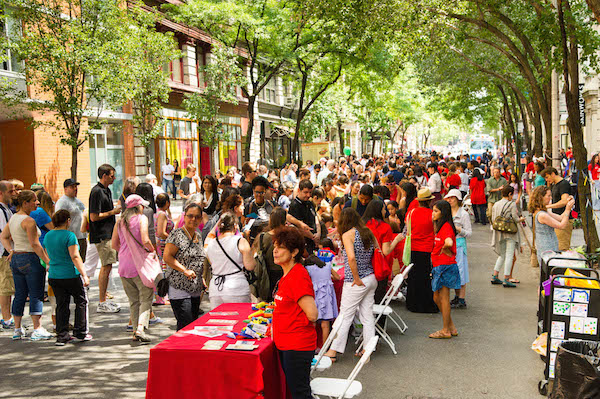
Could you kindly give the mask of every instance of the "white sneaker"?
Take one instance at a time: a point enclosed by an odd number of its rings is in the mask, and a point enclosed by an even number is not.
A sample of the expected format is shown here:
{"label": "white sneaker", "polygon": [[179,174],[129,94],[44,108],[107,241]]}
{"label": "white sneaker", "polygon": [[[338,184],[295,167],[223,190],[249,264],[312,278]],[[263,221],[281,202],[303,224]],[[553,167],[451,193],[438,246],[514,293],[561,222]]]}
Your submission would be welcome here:
{"label": "white sneaker", "polygon": [[21,328],[15,329],[14,332],[12,339],[13,340],[20,340],[26,337],[26,332],[24,328],[22,326]]}
{"label": "white sneaker", "polygon": [[111,307],[119,309],[121,309],[121,306],[120,305],[116,303],[111,300],[107,300],[106,303],[108,303]]}
{"label": "white sneaker", "polygon": [[52,338],[53,338],[53,334],[52,334],[42,327],[39,328],[34,330],[30,337],[30,340],[34,341],[43,340],[48,340]]}
{"label": "white sneaker", "polygon": [[117,313],[121,310],[119,306],[113,303],[107,301],[105,302],[99,303],[97,307],[97,312],[100,313]]}

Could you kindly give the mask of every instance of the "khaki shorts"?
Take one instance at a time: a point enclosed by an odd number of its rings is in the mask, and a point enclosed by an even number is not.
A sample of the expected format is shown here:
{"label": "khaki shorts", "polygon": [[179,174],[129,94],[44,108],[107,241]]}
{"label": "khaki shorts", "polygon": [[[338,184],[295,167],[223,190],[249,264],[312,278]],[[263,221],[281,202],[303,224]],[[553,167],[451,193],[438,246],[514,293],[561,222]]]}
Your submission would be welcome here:
{"label": "khaki shorts", "polygon": [[10,266],[10,262],[8,261],[8,257],[4,256],[0,258],[0,296],[11,296],[15,294],[15,289],[13,277],[12,272]]}
{"label": "khaki shorts", "polygon": [[116,263],[117,259],[117,252],[112,248],[111,239],[107,239],[95,244],[100,260],[102,266],[112,265],[112,264]]}

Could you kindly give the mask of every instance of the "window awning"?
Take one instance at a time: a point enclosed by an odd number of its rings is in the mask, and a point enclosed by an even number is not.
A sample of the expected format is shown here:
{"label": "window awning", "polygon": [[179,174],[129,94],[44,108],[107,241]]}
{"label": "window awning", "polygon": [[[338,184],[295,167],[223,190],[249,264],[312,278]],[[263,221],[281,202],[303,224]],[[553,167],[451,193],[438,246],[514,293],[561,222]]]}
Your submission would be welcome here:
{"label": "window awning", "polygon": [[282,127],[276,126],[272,126],[269,132],[265,134],[265,138],[282,138],[284,137],[291,138],[291,135],[289,130]]}

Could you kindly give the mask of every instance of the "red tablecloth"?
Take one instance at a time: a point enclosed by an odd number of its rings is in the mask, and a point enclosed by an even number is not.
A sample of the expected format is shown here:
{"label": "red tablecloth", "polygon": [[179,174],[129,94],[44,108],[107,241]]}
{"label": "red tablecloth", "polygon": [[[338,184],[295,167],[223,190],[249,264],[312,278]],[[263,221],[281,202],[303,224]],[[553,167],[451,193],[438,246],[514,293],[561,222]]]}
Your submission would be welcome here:
{"label": "red tablecloth", "polygon": [[[276,399],[288,397],[284,374],[281,368],[277,351],[272,340],[268,337],[255,342],[260,347],[250,352],[233,351],[224,349],[228,344],[236,342],[225,335],[211,339],[228,341],[221,350],[213,351],[200,349],[210,338],[184,333],[180,331],[151,349],[147,381],[146,398],[159,399],[177,398],[256,399],[262,393],[265,399]],[[195,326],[204,325],[210,319],[231,319],[240,321],[234,326],[233,331],[238,332],[246,325],[242,322],[252,312],[250,304],[223,304],[212,311],[236,311],[240,314],[236,316],[221,316],[206,314],[182,330],[192,330]]]}

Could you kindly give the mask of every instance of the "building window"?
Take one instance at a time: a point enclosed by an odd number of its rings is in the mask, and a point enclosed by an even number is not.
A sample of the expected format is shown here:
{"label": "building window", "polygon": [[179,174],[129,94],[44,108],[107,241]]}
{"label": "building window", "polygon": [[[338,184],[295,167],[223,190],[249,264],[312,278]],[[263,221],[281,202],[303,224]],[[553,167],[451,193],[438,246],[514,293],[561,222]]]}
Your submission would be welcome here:
{"label": "building window", "polygon": [[263,90],[260,95],[261,99],[267,102],[273,103],[277,103],[276,88],[276,77],[272,77]]}
{"label": "building window", "polygon": [[185,176],[186,168],[189,164],[195,164],[198,168],[198,139],[197,126],[196,122],[186,119],[169,117],[166,121],[165,128],[163,135],[159,137],[159,159],[155,169],[160,171],[160,167],[167,157],[172,161],[177,160],[179,164],[182,176]]}
{"label": "building window", "polygon": [[[183,83],[184,70],[183,61],[182,57],[171,61],[163,65],[163,70],[169,71],[169,79],[176,82]],[[183,51],[181,45],[179,45],[179,51]]]}
{"label": "building window", "polygon": [[[10,9],[4,10],[0,10],[0,34],[9,39],[18,37],[22,34],[21,30],[20,21],[14,18],[11,14]],[[23,71],[23,66],[22,61],[19,60],[15,51],[10,49],[7,49],[0,54],[1,64],[1,70],[20,73]]]}
{"label": "building window", "polygon": [[197,73],[198,87],[205,87],[204,73],[203,69],[206,64],[206,53],[204,49],[199,44],[196,48],[196,69]]}

